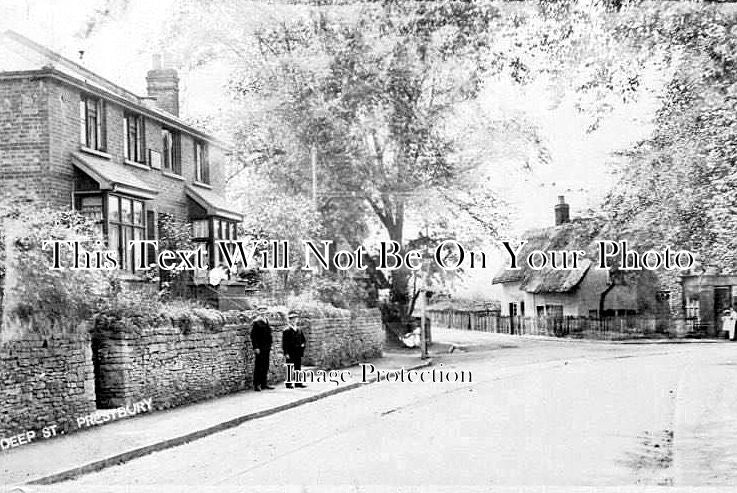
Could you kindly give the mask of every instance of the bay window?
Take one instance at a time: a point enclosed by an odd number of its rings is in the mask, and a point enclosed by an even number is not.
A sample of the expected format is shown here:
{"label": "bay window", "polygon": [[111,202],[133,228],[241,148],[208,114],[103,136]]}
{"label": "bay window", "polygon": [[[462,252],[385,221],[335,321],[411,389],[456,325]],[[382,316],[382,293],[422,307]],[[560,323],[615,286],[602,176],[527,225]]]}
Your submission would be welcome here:
{"label": "bay window", "polygon": [[142,201],[122,196],[109,194],[107,198],[108,210],[108,249],[117,251],[120,268],[134,273],[136,260],[131,250],[127,248],[129,241],[145,239],[145,209]]}
{"label": "bay window", "polygon": [[83,215],[94,221],[95,232],[100,236],[102,236],[104,231],[104,220],[103,201],[102,196],[96,195],[91,196],[80,196],[77,202],[77,210]]}
{"label": "bay window", "polygon": [[[236,222],[215,218],[213,221],[213,237],[215,241],[219,241],[228,240],[232,241],[236,240]],[[225,262],[225,260],[221,253],[219,248],[215,247],[215,266]],[[232,254],[235,250],[235,245],[230,245],[227,247]]]}
{"label": "bay window", "polygon": [[[224,240],[228,240],[233,241],[237,239],[236,227],[237,223],[233,221],[210,216],[208,218],[192,220],[192,240],[207,247],[208,258],[213,260],[209,263],[211,267],[226,263],[224,258],[216,242]],[[230,245],[228,248],[232,255],[235,253],[235,245]]]}
{"label": "bay window", "polygon": [[93,220],[95,224],[95,230],[101,237],[106,234],[107,242],[107,249],[115,252],[119,268],[134,273],[136,260],[133,253],[127,247],[127,243],[134,240],[153,239],[153,225],[149,224],[149,236],[146,236],[147,228],[147,212],[143,201],[135,198],[117,194],[107,193],[108,194],[77,195],[75,205],[79,213]]}

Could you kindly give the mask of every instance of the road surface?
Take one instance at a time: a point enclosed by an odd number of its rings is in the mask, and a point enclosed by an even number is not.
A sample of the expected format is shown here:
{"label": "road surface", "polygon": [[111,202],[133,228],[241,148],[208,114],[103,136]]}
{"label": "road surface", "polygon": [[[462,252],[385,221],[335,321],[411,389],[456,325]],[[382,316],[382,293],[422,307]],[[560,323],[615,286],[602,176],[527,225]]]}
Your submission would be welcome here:
{"label": "road surface", "polygon": [[470,373],[471,383],[377,383],[255,421],[224,432],[51,487],[48,491],[263,491],[267,486],[276,491],[320,492],[336,486],[354,491],[417,489],[429,486],[458,492],[457,485],[467,485],[473,490],[495,486],[536,487],[544,485],[569,492],[572,486],[606,487],[737,485],[737,439],[732,438],[736,418],[734,377],[737,373],[737,344],[670,344],[630,345],[567,341],[546,341],[489,335],[488,344],[435,358],[435,368]]}

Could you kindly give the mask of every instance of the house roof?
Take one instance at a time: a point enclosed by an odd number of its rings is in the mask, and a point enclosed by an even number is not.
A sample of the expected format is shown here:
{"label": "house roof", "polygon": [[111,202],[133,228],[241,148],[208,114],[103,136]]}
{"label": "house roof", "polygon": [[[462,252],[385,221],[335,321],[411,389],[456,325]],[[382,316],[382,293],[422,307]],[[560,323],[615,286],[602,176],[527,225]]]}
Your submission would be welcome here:
{"label": "house roof", "polygon": [[153,199],[157,195],[157,191],[138,178],[130,170],[123,166],[118,165],[106,159],[78,152],[72,152],[72,161],[73,165],[97,182],[101,190],[107,190],[129,194],[138,197],[146,199]]}
{"label": "house roof", "polygon": [[527,264],[527,256],[534,250],[548,251],[553,250],[581,250],[586,251],[589,257],[598,229],[595,220],[591,219],[578,218],[559,226],[528,231],[523,238],[528,242],[523,245],[518,256],[518,264],[520,268],[515,270],[504,268],[497,273],[492,280],[492,284],[499,284],[515,282],[520,282],[520,289],[530,293],[562,293],[571,291],[577,287],[591,267],[592,263],[589,259],[583,259],[578,265],[578,269],[564,269],[554,270],[548,266],[540,270],[534,270]]}
{"label": "house roof", "polygon": [[538,293],[567,292],[575,288],[583,278],[593,262],[585,258],[579,265],[579,269],[557,270],[546,268],[530,276],[524,284],[524,290],[530,293]]}
{"label": "house roof", "polygon": [[205,209],[209,215],[219,216],[237,221],[243,221],[243,215],[231,209],[225,197],[211,190],[200,187],[192,186],[188,184],[185,187],[185,194],[196,203]]}
{"label": "house roof", "polygon": [[11,30],[0,33],[0,77],[5,78],[21,76],[53,77],[69,84],[76,85],[84,90],[115,101],[120,104],[141,113],[222,147],[229,147],[227,144],[197,128],[193,127],[182,119],[153,105],[150,99],[141,97],[51,50]]}

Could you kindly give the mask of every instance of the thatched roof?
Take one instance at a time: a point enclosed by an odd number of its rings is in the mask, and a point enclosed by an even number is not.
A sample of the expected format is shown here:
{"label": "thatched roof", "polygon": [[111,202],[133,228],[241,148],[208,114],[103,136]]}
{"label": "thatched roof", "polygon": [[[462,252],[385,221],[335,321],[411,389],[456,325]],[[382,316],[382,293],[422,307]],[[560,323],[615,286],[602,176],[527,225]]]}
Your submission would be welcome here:
{"label": "thatched roof", "polygon": [[[580,283],[590,268],[592,263],[590,259],[595,250],[594,243],[599,228],[595,220],[583,219],[575,219],[569,223],[558,226],[528,231],[524,236],[527,243],[522,247],[518,256],[518,264],[521,269],[515,270],[505,268],[498,272],[492,280],[493,284],[520,282],[520,289],[532,293],[564,293],[572,290]],[[586,259],[580,262],[577,269],[554,270],[549,267],[539,270],[534,270],[526,263],[527,256],[534,250],[548,251],[553,250],[583,250],[587,252]]]}
{"label": "thatched roof", "polygon": [[527,279],[523,284],[522,288],[526,291],[532,293],[544,293],[567,292],[575,288],[584,277],[592,263],[590,260],[583,260],[578,269],[560,270],[554,270],[547,268],[536,272]]}

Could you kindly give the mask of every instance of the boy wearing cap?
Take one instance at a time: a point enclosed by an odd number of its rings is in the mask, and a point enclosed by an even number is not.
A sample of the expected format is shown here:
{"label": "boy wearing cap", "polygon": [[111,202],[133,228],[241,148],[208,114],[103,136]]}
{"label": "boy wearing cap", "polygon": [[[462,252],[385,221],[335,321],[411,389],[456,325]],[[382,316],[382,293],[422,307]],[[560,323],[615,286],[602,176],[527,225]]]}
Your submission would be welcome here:
{"label": "boy wearing cap", "polygon": [[[282,349],[286,360],[286,364],[293,364],[293,370],[297,372],[301,370],[301,360],[304,354],[306,343],[306,339],[298,323],[298,314],[295,310],[288,313],[288,322],[286,327],[282,334]],[[302,383],[297,383],[293,386],[300,388],[307,387]],[[292,388],[292,383],[286,383],[286,388]]]}
{"label": "boy wearing cap", "polygon": [[250,334],[252,344],[255,357],[253,379],[254,391],[260,391],[263,389],[274,389],[274,387],[269,386],[267,381],[269,366],[269,359],[272,342],[272,333],[270,325],[265,316],[267,309],[264,305],[257,307],[257,316],[253,322]]}

